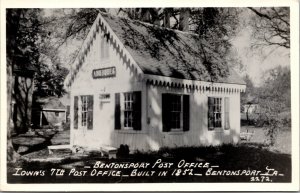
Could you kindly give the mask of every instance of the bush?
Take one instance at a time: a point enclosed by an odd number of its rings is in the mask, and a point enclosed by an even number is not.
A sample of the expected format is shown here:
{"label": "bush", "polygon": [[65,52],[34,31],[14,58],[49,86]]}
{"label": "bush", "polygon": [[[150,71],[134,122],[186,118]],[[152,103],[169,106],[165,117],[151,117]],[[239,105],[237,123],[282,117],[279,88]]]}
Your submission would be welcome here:
{"label": "bush", "polygon": [[121,144],[117,151],[117,155],[116,153],[117,158],[122,158],[130,156],[129,155],[129,147],[126,143],[125,145]]}

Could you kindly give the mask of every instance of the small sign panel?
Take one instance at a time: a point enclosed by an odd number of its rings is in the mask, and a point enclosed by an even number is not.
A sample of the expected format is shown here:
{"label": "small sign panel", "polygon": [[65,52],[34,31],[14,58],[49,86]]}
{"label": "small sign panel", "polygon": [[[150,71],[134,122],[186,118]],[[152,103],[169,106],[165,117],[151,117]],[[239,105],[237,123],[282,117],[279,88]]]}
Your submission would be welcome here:
{"label": "small sign panel", "polygon": [[116,67],[108,67],[106,68],[96,69],[92,71],[92,75],[94,79],[101,78],[115,77],[116,75]]}
{"label": "small sign panel", "polygon": [[102,100],[109,100],[110,98],[110,94],[100,94],[99,98]]}

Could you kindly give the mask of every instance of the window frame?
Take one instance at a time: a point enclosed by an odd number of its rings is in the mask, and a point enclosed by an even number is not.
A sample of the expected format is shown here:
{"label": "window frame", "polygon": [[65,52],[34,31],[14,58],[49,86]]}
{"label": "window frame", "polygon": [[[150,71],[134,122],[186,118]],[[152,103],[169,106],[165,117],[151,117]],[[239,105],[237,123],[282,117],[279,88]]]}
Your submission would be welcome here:
{"label": "window frame", "polygon": [[[164,132],[175,133],[180,133],[184,132],[184,104],[183,97],[184,99],[184,94],[180,93],[162,93],[163,96],[164,94],[169,97],[167,99],[169,102],[166,103],[165,109],[164,109],[166,114],[168,114],[169,115],[165,118],[167,119],[162,118],[162,128],[163,126],[164,127],[164,122],[168,122],[168,127],[167,131],[164,131],[164,129],[163,127],[163,133]],[[179,127],[175,126],[174,128],[174,123],[175,121],[175,125],[178,124],[176,120],[174,121],[174,117],[178,117],[179,116],[174,116],[175,113],[180,113],[179,125],[181,125]],[[177,97],[179,98],[180,96],[180,100],[176,101],[175,101]],[[178,111],[178,106],[180,106],[180,111]],[[164,104],[163,103],[161,107],[163,108]],[[180,104],[177,103],[180,102]]]}
{"label": "window frame", "polygon": [[[229,101],[228,102],[230,101],[230,97],[228,96],[208,96],[208,98],[212,98],[216,99],[217,98],[221,99],[221,112],[220,110],[221,116],[221,126],[215,126],[215,122],[213,126],[214,127],[209,127],[209,111],[210,107],[208,105],[207,107],[208,111],[207,118],[207,126],[209,131],[226,131],[230,130],[231,126],[230,125],[230,115],[231,113],[230,108],[230,104],[228,104],[229,106],[228,113],[225,108],[226,108],[225,103],[226,98],[228,98]],[[227,119],[226,115],[227,116],[228,116],[229,125],[227,127],[226,119]],[[214,113],[214,118],[215,116],[215,111]],[[209,102],[206,104],[209,105]]]}
{"label": "window frame", "polygon": [[[224,111],[223,104],[223,97],[213,97],[214,99],[214,103],[213,105],[216,110],[213,111],[214,115],[214,128],[223,128],[223,114],[224,116],[223,109]],[[219,118],[217,118],[217,115],[220,114]],[[218,122],[218,126],[217,124]]]}
{"label": "window frame", "polygon": [[[116,129],[115,127],[115,130],[119,130],[121,132],[142,132],[143,128],[142,130],[142,100],[141,102],[142,92],[140,91],[129,91],[125,92],[120,92],[120,117],[120,129]],[[127,126],[125,126],[125,111],[127,111],[132,112],[131,125]],[[130,94],[131,96],[130,101],[131,105],[131,109],[125,110],[125,95],[127,95]]]}
{"label": "window frame", "polygon": [[81,97],[80,95],[81,101],[81,106],[80,110],[82,111],[80,111],[81,117],[81,122],[80,126],[83,127],[87,127],[88,125],[87,121],[88,123],[88,95],[82,95]]}
{"label": "window frame", "polygon": [[[183,131],[183,95],[181,94],[170,93],[169,95],[172,97],[175,96],[180,97],[180,112],[179,110],[180,116],[180,121],[179,119],[180,123],[179,122],[180,126],[179,128],[175,127],[172,127],[173,123],[172,122],[173,122],[172,117],[172,113],[178,113],[178,111],[175,111],[171,109],[170,110],[169,112],[171,117],[170,124],[171,122],[170,130],[170,132],[179,132]],[[173,101],[170,101],[171,105],[171,108],[173,108],[173,104],[175,104],[171,102]]]}
{"label": "window frame", "polygon": [[[133,130],[134,118],[134,111],[133,107],[134,103],[133,98],[134,92],[123,92],[121,95],[121,128],[125,130]],[[131,112],[132,117],[131,118],[131,126],[125,126],[126,119],[125,112]],[[131,107],[130,109],[126,109],[126,102],[128,103],[127,106],[129,103]],[[128,100],[126,101],[126,97],[127,99],[129,98],[124,96],[127,95],[128,95],[131,100]]]}

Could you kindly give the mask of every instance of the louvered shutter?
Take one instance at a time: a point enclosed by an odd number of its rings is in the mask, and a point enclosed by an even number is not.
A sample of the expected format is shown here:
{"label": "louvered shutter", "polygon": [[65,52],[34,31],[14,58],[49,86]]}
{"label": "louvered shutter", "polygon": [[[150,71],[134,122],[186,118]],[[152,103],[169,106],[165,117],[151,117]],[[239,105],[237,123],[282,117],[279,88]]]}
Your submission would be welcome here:
{"label": "louvered shutter", "polygon": [[87,124],[87,129],[92,130],[93,128],[93,103],[94,105],[93,100],[93,95],[89,95],[88,98],[88,113],[87,122],[88,126]]}
{"label": "louvered shutter", "polygon": [[208,97],[208,128],[209,130],[213,130],[214,128],[214,108],[213,110],[214,102],[214,98],[210,97]]}
{"label": "louvered shutter", "polygon": [[170,117],[170,94],[162,94],[162,118],[163,132],[169,132],[171,128],[170,127],[170,120],[171,122]]}
{"label": "louvered shutter", "polygon": [[229,97],[225,97],[225,129],[230,129],[230,125],[229,112],[229,105],[230,105],[229,101]]}
{"label": "louvered shutter", "polygon": [[74,99],[74,129],[78,129],[78,96],[75,96]]}
{"label": "louvered shutter", "polygon": [[133,109],[134,113],[133,122],[133,129],[136,130],[141,130],[141,91],[138,91],[133,93]]}
{"label": "louvered shutter", "polygon": [[189,114],[190,108],[190,102],[189,95],[183,95],[183,131],[187,131],[189,130],[190,122],[189,124],[190,120],[190,112]]}
{"label": "louvered shutter", "polygon": [[115,130],[120,130],[121,128],[121,114],[120,99],[120,93],[115,93]]}

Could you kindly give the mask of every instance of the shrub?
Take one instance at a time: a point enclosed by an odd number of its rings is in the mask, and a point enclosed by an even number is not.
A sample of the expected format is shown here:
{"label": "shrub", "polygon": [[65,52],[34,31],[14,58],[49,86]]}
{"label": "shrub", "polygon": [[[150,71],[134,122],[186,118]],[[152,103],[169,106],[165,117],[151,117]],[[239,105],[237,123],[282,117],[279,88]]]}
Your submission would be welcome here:
{"label": "shrub", "polygon": [[125,145],[121,144],[117,151],[117,158],[122,158],[130,156],[129,155],[129,147],[126,143]]}

